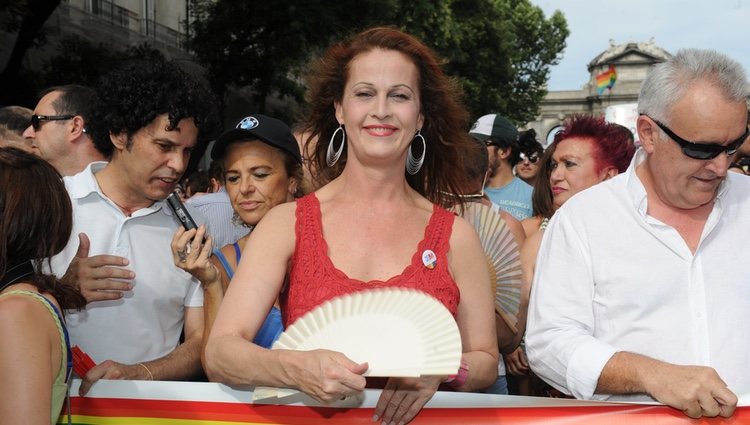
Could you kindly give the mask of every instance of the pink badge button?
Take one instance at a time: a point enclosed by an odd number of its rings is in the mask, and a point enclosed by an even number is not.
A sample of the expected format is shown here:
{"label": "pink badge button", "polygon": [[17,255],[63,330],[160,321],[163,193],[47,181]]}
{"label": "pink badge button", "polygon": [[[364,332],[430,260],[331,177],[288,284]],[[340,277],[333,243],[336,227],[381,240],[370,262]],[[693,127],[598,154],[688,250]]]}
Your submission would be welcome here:
{"label": "pink badge button", "polygon": [[435,253],[431,250],[425,250],[422,254],[422,261],[425,267],[429,269],[433,269],[437,263],[437,259]]}

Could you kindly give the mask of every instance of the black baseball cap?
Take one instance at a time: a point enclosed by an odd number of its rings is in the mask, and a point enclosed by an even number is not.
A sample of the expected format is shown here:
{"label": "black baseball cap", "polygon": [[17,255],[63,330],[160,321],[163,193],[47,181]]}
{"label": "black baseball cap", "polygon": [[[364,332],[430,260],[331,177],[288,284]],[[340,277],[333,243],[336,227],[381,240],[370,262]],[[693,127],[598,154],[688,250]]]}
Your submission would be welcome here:
{"label": "black baseball cap", "polygon": [[226,131],[219,136],[214,144],[211,153],[211,158],[215,160],[222,158],[230,144],[241,140],[258,139],[291,155],[300,165],[302,162],[299,146],[289,127],[283,122],[277,119],[260,114],[253,114],[243,118],[237,123],[233,129]]}

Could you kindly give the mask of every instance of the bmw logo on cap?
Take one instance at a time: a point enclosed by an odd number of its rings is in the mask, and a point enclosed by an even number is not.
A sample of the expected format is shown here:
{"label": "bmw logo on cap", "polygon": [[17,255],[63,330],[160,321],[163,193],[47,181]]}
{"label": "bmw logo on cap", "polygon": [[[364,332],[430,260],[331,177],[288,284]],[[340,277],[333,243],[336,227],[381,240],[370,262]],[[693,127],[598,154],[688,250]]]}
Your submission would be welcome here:
{"label": "bmw logo on cap", "polygon": [[258,126],[259,124],[258,120],[254,117],[250,116],[244,118],[237,124],[236,128],[244,129],[246,130],[250,130]]}

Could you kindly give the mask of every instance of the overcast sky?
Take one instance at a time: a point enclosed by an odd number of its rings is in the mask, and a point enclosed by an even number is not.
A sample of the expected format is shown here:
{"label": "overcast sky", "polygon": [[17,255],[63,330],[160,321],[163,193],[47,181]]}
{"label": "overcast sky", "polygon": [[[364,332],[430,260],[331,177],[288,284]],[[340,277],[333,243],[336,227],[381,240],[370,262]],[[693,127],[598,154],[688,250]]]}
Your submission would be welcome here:
{"label": "overcast sky", "polygon": [[530,0],[541,8],[548,18],[555,10],[560,10],[566,18],[570,32],[560,65],[551,68],[548,90],[576,90],[586,83],[589,77],[586,65],[597,55],[608,48],[610,38],[617,44],[646,41],[653,37],[657,45],[672,53],[681,48],[713,48],[741,62],[750,73],[750,0]]}

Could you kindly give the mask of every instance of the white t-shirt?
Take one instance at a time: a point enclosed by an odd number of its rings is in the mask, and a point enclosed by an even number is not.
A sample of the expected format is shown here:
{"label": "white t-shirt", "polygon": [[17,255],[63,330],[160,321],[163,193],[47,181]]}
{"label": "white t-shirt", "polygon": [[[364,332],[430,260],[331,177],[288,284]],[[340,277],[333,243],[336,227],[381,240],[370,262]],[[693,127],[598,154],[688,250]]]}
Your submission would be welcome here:
{"label": "white t-shirt", "polygon": [[707,221],[698,247],[694,255],[675,229],[648,215],[645,189],[635,173],[635,167],[646,158],[643,150],[637,152],[627,172],[575,195],[554,215],[545,233],[538,257],[530,304],[526,341],[527,354],[532,369],[555,387],[578,398],[619,400],[650,399],[646,396],[613,396],[593,394],[603,367],[615,352],[624,351],[637,353],[674,364],[712,366],[732,390],[740,394],[750,390],[748,363],[750,356],[750,274],[741,262],[750,236],[750,178],[731,172],[720,188],[714,207]]}
{"label": "white t-shirt", "polygon": [[[73,229],[69,243],[63,251],[52,258],[52,273],[62,277],[78,248],[78,234],[85,231],[91,242],[89,256],[104,254],[123,256],[131,262],[127,267],[135,273],[134,288],[118,300],[89,303],[83,311],[70,310],[65,313],[72,345],[78,345],[98,363],[108,359],[127,364],[152,360],[166,355],[177,347],[184,323],[185,307],[203,307],[203,295],[198,281],[174,265],[169,242],[179,225],[165,201],[161,201],[135,212],[132,217],[126,217],[122,211],[101,192],[93,174],[106,167],[106,162],[94,162],[79,174],[63,178],[73,206]],[[204,221],[200,213],[191,209],[190,213],[198,224]]]}

